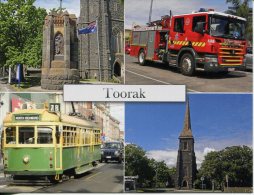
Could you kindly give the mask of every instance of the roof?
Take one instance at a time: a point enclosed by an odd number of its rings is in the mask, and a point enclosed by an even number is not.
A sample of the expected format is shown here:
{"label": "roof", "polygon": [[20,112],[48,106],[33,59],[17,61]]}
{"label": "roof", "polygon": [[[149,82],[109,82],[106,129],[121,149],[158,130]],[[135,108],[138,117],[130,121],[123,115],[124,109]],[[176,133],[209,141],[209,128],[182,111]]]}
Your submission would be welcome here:
{"label": "roof", "polygon": [[31,114],[37,114],[41,115],[41,122],[59,122],[60,120],[58,115],[54,113],[51,113],[44,109],[27,109],[25,110],[18,110],[14,112],[10,113],[8,113],[3,122],[6,123],[12,123],[13,121],[13,117],[14,115]]}
{"label": "roof", "polygon": [[193,137],[191,127],[190,112],[189,105],[189,101],[187,101],[185,116],[184,122],[184,126],[179,138],[187,137],[191,137],[191,138]]}
{"label": "roof", "polygon": [[93,128],[99,128],[99,125],[95,123],[94,122],[79,118],[71,116],[64,114],[62,115],[61,116],[61,122],[63,122],[75,125],[86,126]]}
{"label": "roof", "polygon": [[59,115],[55,113],[49,111],[45,109],[30,109],[25,110],[18,110],[14,112],[7,114],[7,115],[4,120],[4,123],[9,123],[13,122],[13,117],[14,115],[31,114],[37,114],[41,115],[40,122],[60,122],[72,124],[72,125],[85,126],[93,128],[99,128],[99,125],[93,122],[94,121],[89,121],[85,119],[75,117],[64,114]]}
{"label": "roof", "polygon": [[176,15],[174,15],[174,17],[179,16],[195,15],[206,14],[213,15],[217,15],[222,16],[235,18],[239,20],[246,21],[246,19],[238,16],[228,14],[221,12],[212,11],[209,11],[205,12],[198,12],[186,14]]}

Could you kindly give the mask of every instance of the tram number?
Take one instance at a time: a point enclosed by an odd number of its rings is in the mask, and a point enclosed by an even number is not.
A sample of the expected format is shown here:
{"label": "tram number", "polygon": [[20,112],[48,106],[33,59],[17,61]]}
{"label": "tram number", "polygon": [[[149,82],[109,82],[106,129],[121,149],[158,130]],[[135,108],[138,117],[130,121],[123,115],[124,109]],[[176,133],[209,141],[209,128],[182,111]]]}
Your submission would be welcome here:
{"label": "tram number", "polygon": [[49,106],[49,111],[52,112],[60,112],[60,103],[50,103]]}

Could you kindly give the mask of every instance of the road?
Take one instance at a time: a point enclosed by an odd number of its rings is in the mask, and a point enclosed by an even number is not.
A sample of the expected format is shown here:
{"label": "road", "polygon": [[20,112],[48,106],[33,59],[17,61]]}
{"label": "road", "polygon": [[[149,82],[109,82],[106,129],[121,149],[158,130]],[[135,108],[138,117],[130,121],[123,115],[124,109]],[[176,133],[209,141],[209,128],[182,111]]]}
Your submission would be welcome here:
{"label": "road", "polygon": [[24,186],[20,186],[10,185],[10,181],[9,183],[7,178],[6,180],[0,173],[0,193],[28,193],[32,192],[39,193],[84,193],[93,192],[98,193],[115,192],[120,193],[118,192],[123,192],[123,164],[113,163],[104,164],[106,163],[100,163],[97,168],[92,171],[79,176],[78,178],[74,178],[64,182],[49,186],[33,186],[35,185],[29,186],[30,185]]}
{"label": "road", "polygon": [[148,63],[148,65],[144,66],[139,65],[137,58],[131,57],[128,55],[126,55],[125,60],[125,84],[153,85],[166,84],[173,84],[177,85],[181,84],[186,85],[189,92],[252,92],[252,72],[240,71],[229,72],[227,75],[212,73],[201,72],[203,71],[196,72],[196,75],[191,77],[185,76],[180,73],[177,68],[167,66],[161,63]]}

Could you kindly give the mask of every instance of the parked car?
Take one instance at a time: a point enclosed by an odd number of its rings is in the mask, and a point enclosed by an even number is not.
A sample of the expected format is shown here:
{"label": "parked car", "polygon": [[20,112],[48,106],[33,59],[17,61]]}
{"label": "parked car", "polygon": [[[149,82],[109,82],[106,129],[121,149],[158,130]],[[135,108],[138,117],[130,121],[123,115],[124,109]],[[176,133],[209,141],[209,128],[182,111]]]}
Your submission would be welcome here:
{"label": "parked car", "polygon": [[126,54],[130,54],[131,48],[129,44],[126,44],[125,47],[125,52]]}
{"label": "parked car", "polygon": [[246,57],[245,55],[246,59],[246,70],[253,70],[253,48],[251,47],[247,47],[246,52]]}
{"label": "parked car", "polygon": [[102,163],[104,160],[107,164],[108,161],[118,161],[120,164],[123,160],[123,156],[124,146],[122,142],[118,142],[114,141],[116,142],[105,142],[102,147],[101,152],[101,159]]}

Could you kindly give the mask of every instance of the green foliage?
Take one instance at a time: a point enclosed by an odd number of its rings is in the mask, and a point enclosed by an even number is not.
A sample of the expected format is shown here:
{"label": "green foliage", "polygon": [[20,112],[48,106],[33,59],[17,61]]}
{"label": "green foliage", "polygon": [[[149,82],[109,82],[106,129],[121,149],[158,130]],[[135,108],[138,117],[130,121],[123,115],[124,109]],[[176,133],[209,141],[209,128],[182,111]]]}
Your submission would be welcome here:
{"label": "green foliage", "polygon": [[252,149],[246,146],[231,146],[233,147],[228,147],[220,151],[214,151],[209,153],[205,156],[205,160],[202,162],[201,167],[198,174],[198,179],[196,182],[200,188],[200,180],[201,176],[205,176],[204,184],[206,184],[207,188],[211,188],[212,184],[212,180],[214,180],[216,187],[221,186],[221,187],[225,184],[226,180],[226,175],[228,175],[229,185],[231,187],[247,187],[252,186]]}
{"label": "green foliage", "polygon": [[149,162],[149,160],[145,155],[145,151],[141,148],[135,145],[127,145],[125,148],[125,163],[126,161],[125,170],[125,175],[128,176],[134,176],[138,175],[139,176],[138,181],[138,183],[143,184],[141,185],[147,186],[151,185],[151,182],[154,176],[154,173],[153,168]]}
{"label": "green foliage", "polygon": [[41,65],[42,47],[42,35],[44,19],[47,14],[45,9],[37,8],[33,5],[36,0],[8,0],[0,3],[0,60],[0,66],[13,66],[19,63],[24,64],[35,67]]}
{"label": "green foliage", "polygon": [[250,10],[252,10],[249,5],[252,3],[252,0],[226,0],[226,3],[233,5],[233,8],[229,8],[226,12],[226,13],[242,17],[246,19],[247,21],[246,32],[246,36],[247,40],[248,40],[252,43],[253,40],[252,39],[253,30],[252,23],[252,11],[250,14]]}
{"label": "green foliage", "polygon": [[139,187],[173,187],[174,183],[174,177],[176,172],[176,168],[169,168],[164,161],[158,162],[153,159],[149,159],[146,155],[146,152],[140,147],[136,145],[130,144],[125,147],[125,175],[128,176],[134,176],[138,175],[138,181]]}
{"label": "green foliage", "polygon": [[124,0],[120,0],[118,1],[122,4],[124,4]]}

